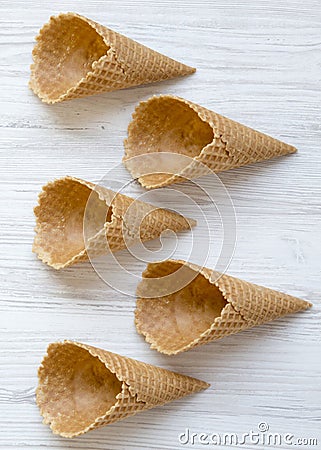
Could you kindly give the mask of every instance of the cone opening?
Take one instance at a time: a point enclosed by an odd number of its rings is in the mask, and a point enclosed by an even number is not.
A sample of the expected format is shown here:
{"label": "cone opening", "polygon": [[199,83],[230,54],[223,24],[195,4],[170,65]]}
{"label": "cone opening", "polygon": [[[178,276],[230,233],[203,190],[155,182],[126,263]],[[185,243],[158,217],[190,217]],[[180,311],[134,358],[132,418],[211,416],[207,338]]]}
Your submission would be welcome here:
{"label": "cone opening", "polygon": [[104,41],[97,31],[84,18],[71,14],[62,14],[57,17],[52,17],[49,23],[43,27],[37,39],[38,42],[33,52],[34,62],[32,69],[32,84],[35,83],[37,92],[40,97],[49,99],[53,101],[57,100],[71,88],[77,86],[82,79],[93,69],[93,64],[106,54],[110,47]]}
{"label": "cone opening", "polygon": [[[223,310],[227,302],[219,288],[213,284],[199,272],[191,282],[181,289],[169,295],[152,298],[138,298],[135,312],[137,330],[144,335],[147,341],[152,344],[152,348],[156,348],[163,353],[172,354],[182,351],[203,333],[210,328],[216,318],[220,317]],[[175,272],[184,265],[177,262],[166,261],[161,263],[151,264],[142,276],[149,278],[154,278],[163,277]]]}
{"label": "cone opening", "polygon": [[39,370],[39,382],[36,395],[37,403],[44,418],[45,423],[50,424],[53,431],[67,437],[71,437],[84,432],[99,418],[107,413],[117,401],[116,396],[122,392],[122,382],[96,357],[89,353],[89,351],[72,343],[58,343],[51,344]]}
{"label": "cone opening", "polygon": [[[37,233],[35,238],[34,247],[35,252],[43,259],[50,263],[53,267],[59,268],[64,266],[74,257],[85,250],[84,235],[83,229],[85,210],[86,212],[86,225],[89,223],[91,228],[86,230],[86,236],[94,236],[102,227],[102,223],[107,222],[111,222],[113,214],[112,207],[108,207],[104,201],[99,198],[98,193],[82,183],[78,180],[67,177],[56,181],[45,186],[39,198],[39,205],[35,208],[35,212],[37,223],[36,229]],[[85,208],[90,197],[90,201],[89,208]]]}
{"label": "cone opening", "polygon": [[[195,110],[188,104],[183,99],[175,98],[171,96],[161,96],[159,97],[153,97],[146,102],[142,102],[137,108],[133,116],[133,119],[128,128],[128,137],[125,142],[125,155],[124,160],[140,155],[161,152],[176,153],[186,156],[186,166],[191,162],[190,158],[194,158],[200,155],[202,149],[212,142],[214,138],[214,132],[211,126],[207,122],[203,121]],[[168,173],[152,174],[145,175],[141,177],[145,184],[148,186],[156,185],[164,182],[176,173],[175,164],[175,160],[173,157],[173,167],[168,167]]]}

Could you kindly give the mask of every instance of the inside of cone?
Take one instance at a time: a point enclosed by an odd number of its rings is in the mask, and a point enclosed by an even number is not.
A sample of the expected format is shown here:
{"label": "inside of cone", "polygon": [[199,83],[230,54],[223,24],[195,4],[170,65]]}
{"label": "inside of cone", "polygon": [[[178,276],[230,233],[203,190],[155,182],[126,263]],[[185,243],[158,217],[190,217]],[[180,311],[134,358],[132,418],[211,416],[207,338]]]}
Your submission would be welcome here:
{"label": "inside of cone", "polygon": [[93,63],[97,61],[106,54],[110,47],[105,43],[103,39],[91,25],[86,20],[71,14],[61,14],[60,16],[51,18],[49,24],[44,27],[39,37],[37,38],[38,42],[33,54],[34,58],[33,74],[41,97],[45,98],[49,98],[53,101],[57,100],[71,88],[76,86],[93,68]]}
{"label": "inside of cone", "polygon": [[72,437],[85,431],[98,418],[106,414],[116,402],[116,397],[122,390],[122,382],[96,357],[92,355],[86,350],[72,343],[59,343],[50,345],[48,352],[39,370],[39,383],[37,391],[37,402],[46,423],[50,425],[53,431],[67,437]]}
{"label": "inside of cone", "polygon": [[[199,272],[193,280],[175,292],[165,295],[152,298],[138,298],[136,306],[136,325],[137,329],[153,347],[164,353],[173,354],[183,351],[196,339],[210,327],[215,319],[220,316],[227,303],[220,289],[213,284]],[[177,273],[176,278],[181,276],[178,270],[184,265],[178,262],[166,261],[165,262],[149,264],[148,268],[143,275],[148,278],[164,277],[170,274]]]}
{"label": "inside of cone", "polygon": [[[128,128],[128,137],[126,141],[126,149],[125,160],[141,155],[161,152],[182,155],[186,157],[180,160],[181,170],[191,163],[191,159],[197,156],[201,153],[202,149],[212,142],[214,137],[214,133],[212,127],[206,122],[201,119],[196,111],[189,105],[180,99],[169,96],[152,97],[149,101],[140,104],[136,110],[133,119]],[[164,182],[177,172],[177,158],[172,157],[172,164],[170,159],[166,158],[163,165],[159,160],[160,166],[167,166],[168,172],[148,174],[148,169],[151,161],[146,158],[146,165],[141,158],[137,159],[145,174],[141,178],[147,186],[151,186]]]}
{"label": "inside of cone", "polygon": [[103,227],[103,223],[112,221],[112,207],[107,207],[106,203],[100,199],[97,192],[91,189],[77,180],[70,178],[63,178],[45,186],[39,198],[39,205],[35,208],[35,212],[37,223],[37,233],[35,238],[34,249],[37,254],[48,262],[53,266],[57,268],[63,267],[74,257],[85,249],[84,234],[84,219],[86,211],[86,239],[90,236],[95,236]]}

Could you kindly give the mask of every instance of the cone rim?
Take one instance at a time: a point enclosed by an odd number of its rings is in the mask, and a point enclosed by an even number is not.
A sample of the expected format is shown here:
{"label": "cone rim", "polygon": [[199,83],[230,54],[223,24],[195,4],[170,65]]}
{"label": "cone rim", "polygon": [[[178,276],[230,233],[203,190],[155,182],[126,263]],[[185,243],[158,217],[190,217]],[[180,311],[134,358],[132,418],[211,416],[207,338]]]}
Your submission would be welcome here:
{"label": "cone rim", "polygon": [[[115,52],[111,45],[106,40],[105,36],[101,35],[97,29],[97,23],[94,21],[74,12],[65,12],[50,16],[49,21],[44,24],[39,31],[39,32],[35,39],[36,43],[32,51],[33,62],[30,66],[31,71],[31,75],[29,83],[29,86],[34,92],[44,103],[51,104],[59,103],[67,99],[71,94],[77,90],[82,83],[86,82],[87,79],[94,75],[96,69],[92,66],[107,60],[112,54],[115,58]],[[78,19],[90,26],[103,40],[105,45],[109,47],[105,54],[93,62],[90,69],[86,74],[86,75],[80,78],[75,85],[67,89],[64,93],[59,95],[58,97],[52,98],[43,92],[40,88],[37,80],[36,71],[39,43],[43,35],[52,25],[55,21],[63,18],[67,18],[69,17]],[[123,71],[123,68],[120,63],[121,70]],[[38,83],[35,84],[34,79]]]}
{"label": "cone rim", "polygon": [[[48,345],[46,354],[44,356],[38,369],[38,379],[39,383],[36,389],[36,403],[40,411],[40,413],[43,418],[43,423],[50,426],[50,428],[54,434],[67,438],[72,438],[80,436],[96,428],[97,424],[99,424],[101,420],[110,415],[115,411],[117,407],[121,405],[121,396],[125,393],[126,389],[130,392],[131,396],[136,398],[136,403],[148,404],[143,400],[138,400],[136,394],[132,394],[130,390],[130,386],[121,378],[117,372],[112,369],[106,361],[103,361],[99,354],[94,351],[96,347],[67,339],[66,339],[64,340],[51,343]],[[104,413],[97,417],[91,423],[81,430],[75,433],[69,432],[59,431],[54,427],[52,427],[52,421],[46,418],[47,414],[44,413],[43,407],[39,404],[38,397],[38,392],[40,392],[40,373],[43,366],[43,362],[49,357],[49,349],[52,347],[61,347],[65,345],[71,345],[80,348],[86,351],[93,357],[98,359],[105,367],[111,373],[122,383],[120,392],[116,396],[114,404]]]}

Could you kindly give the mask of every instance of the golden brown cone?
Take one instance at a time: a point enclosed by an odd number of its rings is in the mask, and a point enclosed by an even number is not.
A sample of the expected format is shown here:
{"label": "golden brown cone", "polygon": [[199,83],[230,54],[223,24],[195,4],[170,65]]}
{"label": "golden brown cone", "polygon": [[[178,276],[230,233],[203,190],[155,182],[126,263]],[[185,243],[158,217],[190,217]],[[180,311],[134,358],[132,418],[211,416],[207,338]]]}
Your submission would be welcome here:
{"label": "golden brown cone", "polygon": [[33,58],[34,62],[31,67],[30,87],[41,100],[47,103],[55,103],[67,100],[163,80],[193,73],[195,69],[178,62],[144,46],[93,21],[75,13],[64,13],[55,17],[51,17],[49,23],[44,25],[36,39],[37,43],[33,51]]}
{"label": "golden brown cone", "polygon": [[209,387],[208,383],[119,355],[84,344],[68,341],[50,344],[38,372],[39,382],[36,394],[36,400],[45,424],[49,424],[54,433],[69,438],[77,436],[89,431],[115,422],[144,410],[164,404]]}
{"label": "golden brown cone", "polygon": [[[132,175],[146,188],[155,188],[169,185],[177,182],[196,178],[214,172],[219,172],[294,152],[297,151],[294,147],[229,119],[185,99],[169,95],[152,97],[138,104],[133,115],[133,119],[128,126],[128,138],[124,141],[125,151],[123,162]],[[162,160],[156,155],[161,152],[171,153],[172,157],[165,160],[162,172],[159,168],[162,164]],[[146,155],[145,160],[136,156]],[[181,156],[181,161],[177,160],[177,154]],[[155,173],[151,168],[156,167]]]}
{"label": "golden brown cone", "polygon": [[158,237],[164,230],[180,231],[189,229],[197,223],[171,211],[156,207],[150,204],[139,201],[83,180],[67,176],[49,183],[45,186],[39,196],[39,204],[34,208],[36,219],[36,235],[34,241],[33,250],[41,260],[56,269],[64,268],[81,261],[87,260],[88,256],[93,257],[112,251],[112,252],[126,248],[140,240],[145,241]]}
{"label": "golden brown cone", "polygon": [[[284,315],[307,309],[312,306],[309,302],[260,286],[192,264],[182,261],[169,260],[162,262],[148,264],[147,268],[143,273],[143,280],[139,285],[137,291],[138,296],[135,314],[135,323],[138,332],[143,335],[152,348],[169,355],[179,353],[201,345],[275,319]],[[178,285],[180,290],[174,291]]]}

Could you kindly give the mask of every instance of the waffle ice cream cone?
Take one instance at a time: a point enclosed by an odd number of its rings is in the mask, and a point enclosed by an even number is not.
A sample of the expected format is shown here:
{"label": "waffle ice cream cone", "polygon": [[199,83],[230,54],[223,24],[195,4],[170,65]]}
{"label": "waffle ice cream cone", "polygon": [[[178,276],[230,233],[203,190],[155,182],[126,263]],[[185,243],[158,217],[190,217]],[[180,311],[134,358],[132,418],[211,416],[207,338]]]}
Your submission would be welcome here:
{"label": "waffle ice cream cone", "polygon": [[68,341],[50,344],[38,372],[39,382],[36,394],[36,400],[45,424],[49,424],[54,433],[69,438],[75,437],[94,429],[110,424],[142,411],[164,404],[209,387],[206,382],[176,373],[84,344]]}
{"label": "waffle ice cream cone", "polygon": [[112,251],[112,252],[126,248],[140,241],[146,241],[159,237],[163,231],[170,230],[176,232],[189,229],[197,223],[171,211],[153,206],[83,180],[71,177],[66,177],[47,184],[39,195],[39,203],[35,208],[36,224],[33,250],[41,260],[56,269],[64,268],[81,261],[88,259],[88,254],[93,257]]}
{"label": "waffle ice cream cone", "polygon": [[267,322],[288,314],[307,309],[313,305],[306,301],[205,268],[182,261],[169,260],[162,262],[149,264],[143,275],[143,279],[137,290],[138,297],[135,314],[135,323],[138,332],[144,336],[146,341],[151,344],[151,348],[166,354],[171,355],[186,351],[192,348]]}
{"label": "waffle ice cream cone", "polygon": [[30,87],[39,97],[43,101],[51,104],[67,100],[164,80],[193,73],[195,69],[185,65],[148,48],[89,19],[74,13],[66,13],[51,18],[48,24],[44,25],[36,39],[37,43],[33,51],[33,58],[34,62],[31,67]]}
{"label": "waffle ice cream cone", "polygon": [[219,172],[294,152],[297,151],[294,147],[222,116],[201,106],[184,99],[169,95],[153,96],[137,106],[128,129],[128,136],[124,143],[125,151],[123,162],[132,175],[146,188],[154,188],[166,186],[176,182],[192,179],[214,172]]}

